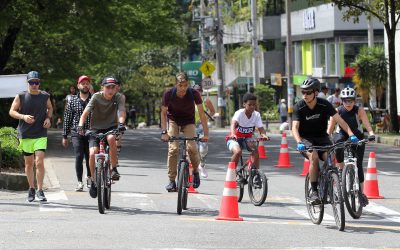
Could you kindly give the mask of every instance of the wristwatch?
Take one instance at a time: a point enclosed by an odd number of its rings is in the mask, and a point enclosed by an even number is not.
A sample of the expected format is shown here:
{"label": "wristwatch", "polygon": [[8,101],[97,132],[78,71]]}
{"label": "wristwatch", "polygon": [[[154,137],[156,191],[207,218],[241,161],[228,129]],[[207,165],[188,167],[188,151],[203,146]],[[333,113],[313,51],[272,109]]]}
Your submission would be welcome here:
{"label": "wristwatch", "polygon": [[162,130],[161,135],[163,135],[167,134],[167,130]]}

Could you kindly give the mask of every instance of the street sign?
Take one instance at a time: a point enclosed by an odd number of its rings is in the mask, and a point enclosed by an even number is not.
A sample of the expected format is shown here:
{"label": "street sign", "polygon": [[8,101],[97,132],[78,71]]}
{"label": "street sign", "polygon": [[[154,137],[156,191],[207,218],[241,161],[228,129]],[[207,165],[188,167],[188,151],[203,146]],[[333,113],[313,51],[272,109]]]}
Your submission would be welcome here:
{"label": "street sign", "polygon": [[182,70],[186,72],[188,76],[190,82],[192,82],[192,81],[196,84],[201,84],[202,78],[202,74],[199,69],[199,68],[201,65],[201,61],[190,61],[188,62],[183,62],[182,66]]}
{"label": "street sign", "polygon": [[211,89],[214,84],[211,78],[207,77],[203,79],[202,82],[202,88],[205,89]]}
{"label": "street sign", "polygon": [[215,70],[214,64],[213,66],[209,61],[206,61],[201,65],[200,70],[205,76],[210,76]]}

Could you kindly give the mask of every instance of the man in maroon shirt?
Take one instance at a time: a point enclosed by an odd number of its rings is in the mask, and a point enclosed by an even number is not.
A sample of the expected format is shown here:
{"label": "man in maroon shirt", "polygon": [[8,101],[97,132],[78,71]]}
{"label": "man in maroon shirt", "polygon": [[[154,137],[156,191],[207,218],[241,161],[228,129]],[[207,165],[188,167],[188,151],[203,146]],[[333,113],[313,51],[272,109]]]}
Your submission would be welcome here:
{"label": "man in maroon shirt", "polygon": [[[162,101],[161,114],[161,140],[167,142],[171,136],[179,136],[179,131],[182,131],[185,137],[191,138],[196,136],[195,129],[195,106],[196,104],[204,131],[204,136],[202,137],[202,141],[208,141],[208,131],[207,120],[202,103],[202,99],[199,92],[189,87],[188,77],[185,72],[181,72],[176,75],[176,86],[164,92]],[[170,181],[166,188],[168,192],[176,191],[176,184],[175,179],[177,175],[177,168],[179,145],[177,140],[173,142],[169,142],[168,157],[167,161],[168,167],[168,176]],[[193,187],[196,188],[200,185],[200,178],[198,170],[198,167],[200,160],[196,144],[194,141],[188,141],[188,154],[193,167]]]}

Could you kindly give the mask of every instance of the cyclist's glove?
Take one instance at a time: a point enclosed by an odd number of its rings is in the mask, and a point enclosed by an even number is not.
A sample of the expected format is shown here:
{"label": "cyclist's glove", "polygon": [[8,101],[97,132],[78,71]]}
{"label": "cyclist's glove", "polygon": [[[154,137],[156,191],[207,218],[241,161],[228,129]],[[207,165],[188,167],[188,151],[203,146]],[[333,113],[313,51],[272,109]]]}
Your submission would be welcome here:
{"label": "cyclist's glove", "polygon": [[368,136],[368,141],[375,141],[376,138],[375,135],[372,135]]}
{"label": "cyclist's glove", "polygon": [[359,139],[354,135],[353,134],[350,138],[351,142],[353,142],[354,143],[359,141]]}
{"label": "cyclist's glove", "polygon": [[305,151],[305,147],[304,143],[298,143],[297,146],[297,150],[300,151]]}
{"label": "cyclist's glove", "polygon": [[122,132],[126,131],[126,127],[125,126],[123,123],[118,123],[118,129],[121,133]]}

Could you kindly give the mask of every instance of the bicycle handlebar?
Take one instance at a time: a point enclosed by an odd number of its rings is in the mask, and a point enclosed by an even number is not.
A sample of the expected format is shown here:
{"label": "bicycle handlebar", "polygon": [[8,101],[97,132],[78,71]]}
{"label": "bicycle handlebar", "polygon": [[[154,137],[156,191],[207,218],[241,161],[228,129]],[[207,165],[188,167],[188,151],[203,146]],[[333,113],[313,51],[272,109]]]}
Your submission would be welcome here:
{"label": "bicycle handlebar", "polygon": [[235,137],[237,138],[233,137],[230,137],[228,138],[233,140],[240,139],[247,139],[245,138],[253,139],[259,142],[260,141],[269,141],[270,139],[271,138],[257,137],[256,138],[250,137]]}
{"label": "bicycle handlebar", "polygon": [[122,134],[124,134],[118,129],[114,129],[112,130],[111,130],[105,133],[97,133],[93,131],[87,131],[85,135],[88,136],[92,136],[98,139],[103,139],[107,136],[111,134],[118,136]]}
{"label": "bicycle handlebar", "polygon": [[327,151],[338,148],[344,148],[349,146],[365,144],[368,144],[369,141],[373,141],[374,139],[367,138],[369,139],[364,139],[356,142],[346,141],[342,142],[338,142],[332,145],[320,146],[309,146],[304,148],[306,149],[300,152],[302,152],[315,150],[320,151]]}
{"label": "bicycle handlebar", "polygon": [[169,139],[169,141],[187,141],[191,140],[195,141],[199,141],[202,139],[198,137],[186,138],[188,137],[184,137],[178,136],[180,137],[171,136]]}

